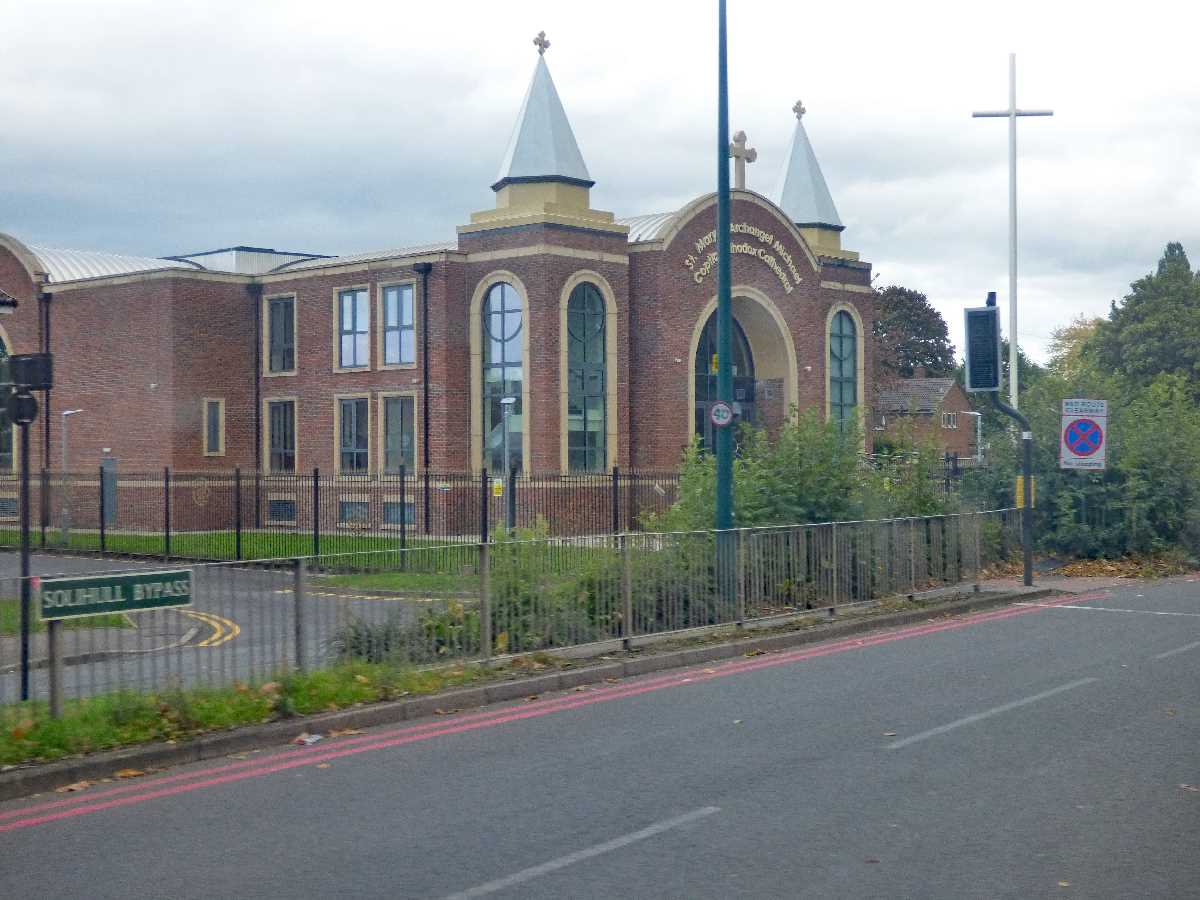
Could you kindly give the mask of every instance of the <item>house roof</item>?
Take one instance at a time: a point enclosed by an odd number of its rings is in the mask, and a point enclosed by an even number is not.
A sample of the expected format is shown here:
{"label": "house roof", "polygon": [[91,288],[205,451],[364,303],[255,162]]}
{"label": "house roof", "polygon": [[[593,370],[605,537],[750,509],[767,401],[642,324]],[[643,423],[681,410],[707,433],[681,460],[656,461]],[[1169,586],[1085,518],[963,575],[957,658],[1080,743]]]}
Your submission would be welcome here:
{"label": "house roof", "polygon": [[877,405],[880,412],[907,413],[911,412],[932,414],[942,402],[956,383],[953,378],[911,378],[898,380],[879,390]]}
{"label": "house roof", "polygon": [[28,248],[42,265],[51,283],[56,283],[169,269],[204,270],[199,264],[184,261],[142,257],[102,252],[52,248],[29,244]]}

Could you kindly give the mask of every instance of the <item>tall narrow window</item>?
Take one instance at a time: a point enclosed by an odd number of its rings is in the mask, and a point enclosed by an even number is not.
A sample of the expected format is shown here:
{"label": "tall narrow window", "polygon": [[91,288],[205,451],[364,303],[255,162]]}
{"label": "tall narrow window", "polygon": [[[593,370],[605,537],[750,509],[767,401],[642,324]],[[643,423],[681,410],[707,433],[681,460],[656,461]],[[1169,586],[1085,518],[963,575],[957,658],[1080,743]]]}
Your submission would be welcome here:
{"label": "tall narrow window", "polygon": [[403,465],[410,474],[415,464],[414,401],[413,397],[385,397],[383,403],[384,427],[384,468],[386,473],[397,474]]}
{"label": "tall narrow window", "polygon": [[292,372],[295,368],[295,355],[294,298],[273,298],[268,301],[268,372],[273,373]]}
{"label": "tall narrow window", "polygon": [[406,365],[415,363],[415,337],[413,303],[413,284],[385,287],[383,293],[383,352],[385,365]]}
{"label": "tall narrow window", "polygon": [[369,366],[369,344],[370,318],[368,294],[367,289],[348,289],[338,293],[339,317],[339,368],[364,368]]}
{"label": "tall narrow window", "polygon": [[355,398],[339,400],[340,438],[339,454],[340,458],[340,473],[345,474],[366,474],[369,470],[369,402],[367,398]]}
{"label": "tall narrow window", "polygon": [[217,456],[224,455],[224,401],[220,399],[205,399],[203,403],[204,411],[204,456]]}
{"label": "tall narrow window", "polygon": [[508,283],[497,283],[489,289],[482,308],[483,368],[483,411],[484,465],[493,471],[502,472],[508,467],[523,469],[522,450],[523,420],[522,386],[523,382],[523,314],[519,293]]}
{"label": "tall narrow window", "polygon": [[830,416],[843,430],[856,414],[857,398],[857,340],[854,320],[848,312],[838,311],[831,323],[829,337],[829,392]]}
{"label": "tall narrow window", "polygon": [[[0,472],[12,472],[14,468],[13,437],[13,428],[4,404],[0,404]],[[9,352],[3,340],[0,340],[0,380],[6,381],[10,380],[9,371]]]}
{"label": "tall narrow window", "polygon": [[607,461],[606,350],[606,312],[603,298],[597,287],[589,283],[582,283],[574,288],[568,301],[567,319],[568,363],[568,397],[567,420],[568,462],[570,471],[604,471]]}
{"label": "tall narrow window", "polygon": [[289,473],[296,471],[295,401],[284,400],[268,402],[268,468],[271,473]]}

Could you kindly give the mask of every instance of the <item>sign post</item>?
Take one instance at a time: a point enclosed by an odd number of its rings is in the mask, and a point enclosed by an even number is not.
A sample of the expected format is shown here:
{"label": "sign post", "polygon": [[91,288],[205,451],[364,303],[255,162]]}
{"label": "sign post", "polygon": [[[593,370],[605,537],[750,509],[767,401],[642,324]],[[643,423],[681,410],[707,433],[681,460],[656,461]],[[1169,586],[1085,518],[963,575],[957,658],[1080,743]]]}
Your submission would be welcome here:
{"label": "sign post", "polygon": [[1107,400],[1063,399],[1062,404],[1062,415],[1060,435],[1060,468],[1090,471],[1103,471],[1106,467],[1106,458],[1108,429]]}
{"label": "sign post", "polygon": [[[1000,398],[1001,378],[999,318],[995,292],[988,292],[986,307],[966,309],[966,355],[965,368],[968,391],[990,392],[994,407],[1019,423],[1022,429],[1022,486],[1033,486],[1032,471],[1032,434],[1029,422],[1015,407],[1005,404]],[[1028,503],[1023,496],[1017,500],[1021,515],[1023,558],[1023,584],[1032,587],[1032,489]],[[1010,378],[1015,379],[1015,366],[1010,366]]]}

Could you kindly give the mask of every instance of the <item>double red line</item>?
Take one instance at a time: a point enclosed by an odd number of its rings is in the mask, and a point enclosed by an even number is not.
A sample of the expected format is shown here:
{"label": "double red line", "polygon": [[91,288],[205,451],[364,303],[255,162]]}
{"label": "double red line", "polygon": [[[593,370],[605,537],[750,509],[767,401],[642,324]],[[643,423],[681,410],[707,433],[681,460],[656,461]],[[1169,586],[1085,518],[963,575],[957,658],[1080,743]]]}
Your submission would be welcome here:
{"label": "double red line", "polygon": [[370,751],[402,746],[430,739],[507,724],[684,685],[966,627],[981,623],[1034,613],[1046,607],[1098,599],[1107,594],[1100,592],[1039,601],[1037,606],[1017,606],[794,650],[752,657],[729,663],[716,663],[701,672],[694,667],[674,673],[560,696],[529,706],[503,708],[463,714],[451,720],[439,720],[341,740],[325,748],[292,749],[253,760],[219,765],[0,812],[0,832],[7,832],[280,772]]}

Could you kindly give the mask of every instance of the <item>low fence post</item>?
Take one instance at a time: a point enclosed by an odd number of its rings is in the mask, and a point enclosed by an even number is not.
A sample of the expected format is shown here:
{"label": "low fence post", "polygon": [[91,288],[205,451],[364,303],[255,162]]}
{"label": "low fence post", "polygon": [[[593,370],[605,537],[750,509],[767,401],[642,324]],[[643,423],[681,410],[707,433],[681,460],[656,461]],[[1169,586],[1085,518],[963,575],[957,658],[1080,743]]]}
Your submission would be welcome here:
{"label": "low fence post", "polygon": [[612,467],[611,480],[611,527],[612,533],[616,534],[620,531],[619,516],[619,467],[615,465]]}
{"label": "low fence post", "polygon": [[508,531],[511,532],[516,528],[517,522],[517,503],[516,499],[517,487],[517,469],[515,465],[510,467],[507,477],[508,484],[507,487],[508,492],[506,498],[506,526]]}
{"label": "low fence post", "polygon": [[423,486],[424,490],[423,503],[423,512],[424,532],[427,536],[431,533],[430,516],[431,515],[430,476],[427,461],[423,474]]}
{"label": "low fence post", "polygon": [[313,557],[320,556],[320,509],[319,468],[314,467],[312,478],[312,535]]}
{"label": "low fence post", "polygon": [[831,523],[831,548],[832,570],[832,606],[836,607],[838,604],[838,599],[839,581],[838,577],[840,561],[838,555],[837,522]]}
{"label": "low fence post", "polygon": [[241,488],[242,484],[240,467],[235,467],[234,493],[235,521],[235,557],[239,562],[242,558],[242,493]]}
{"label": "low fence post", "polygon": [[974,592],[978,593],[981,589],[981,570],[982,566],[981,557],[981,536],[982,524],[980,518],[980,513],[972,514],[974,536],[975,540],[975,567]]}
{"label": "low fence post", "polygon": [[99,511],[99,550],[102,557],[106,552],[106,521],[107,515],[105,491],[106,483],[104,467],[102,465],[99,469],[99,501],[98,505]]}
{"label": "low fence post", "polygon": [[746,573],[744,540],[745,536],[745,529],[736,530],[735,565],[735,571],[736,623],[739,630],[743,628],[746,616]]}
{"label": "low fence post", "polygon": [[631,537],[628,533],[618,537],[620,544],[622,564],[622,625],[623,649],[627,651],[632,649],[633,623],[633,604],[631,547],[630,543]]}
{"label": "low fence post", "polygon": [[480,540],[482,544],[486,544],[489,539],[489,481],[488,470],[485,466],[481,473],[480,492]]}
{"label": "low fence post", "polygon": [[[406,495],[406,466],[402,463],[399,468],[400,488],[400,550],[406,549],[407,512]],[[402,553],[400,561],[402,569],[404,565],[404,556]]]}
{"label": "low fence post", "polygon": [[910,555],[910,596],[916,593],[915,587],[916,585],[915,576],[916,572],[915,568],[916,538],[916,519],[910,519]]}
{"label": "low fence post", "polygon": [[294,623],[293,633],[296,671],[302,672],[306,669],[305,646],[304,610],[307,591],[307,572],[304,558],[295,558],[292,560],[293,574]]}
{"label": "low fence post", "polygon": [[171,554],[171,476],[170,467],[164,467],[164,560],[168,559]]}
{"label": "low fence post", "polygon": [[492,655],[490,576],[490,547],[486,540],[479,544],[480,609],[480,631],[479,635],[481,656],[485,660],[490,660]]}
{"label": "low fence post", "polygon": [[50,715],[56,719],[61,718],[63,707],[63,685],[64,681],[62,639],[62,622],[58,620],[53,620],[48,623],[48,640],[50,695]]}

